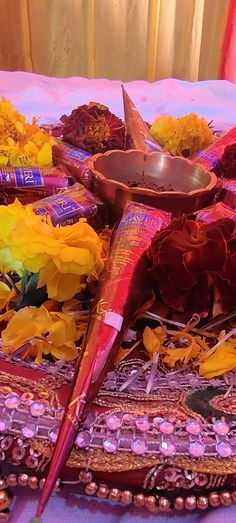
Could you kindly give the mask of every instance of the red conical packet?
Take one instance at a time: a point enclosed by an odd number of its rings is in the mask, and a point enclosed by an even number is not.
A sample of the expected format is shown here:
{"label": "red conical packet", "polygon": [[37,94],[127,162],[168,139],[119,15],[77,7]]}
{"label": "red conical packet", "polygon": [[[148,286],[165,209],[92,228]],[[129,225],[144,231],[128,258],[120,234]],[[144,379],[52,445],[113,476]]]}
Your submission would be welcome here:
{"label": "red conical packet", "polygon": [[220,219],[224,218],[228,218],[232,219],[236,221],[236,212],[234,211],[222,202],[219,202],[214,204],[195,213],[196,218],[197,216],[197,221],[200,221],[206,223],[211,223]]}
{"label": "red conical packet", "polygon": [[156,231],[169,224],[171,214],[136,203],[128,202],[121,220],[113,236],[110,254],[100,280],[96,303],[90,317],[90,321],[77,367],[71,394],[55,448],[50,467],[37,512],[37,518],[41,515],[53,489],[62,467],[65,463],[71,450],[79,423],[85,407],[87,408],[94,397],[108,368],[112,365],[117,351],[138,308],[145,302],[150,285],[145,252],[149,246]]}
{"label": "red conical packet", "polygon": [[140,148],[149,152],[152,151],[163,151],[163,149],[152,137],[147,126],[143,120],[136,107],[127,93],[123,85],[122,87],[123,99],[126,129],[127,133],[127,148],[133,148],[135,149]]}
{"label": "red conical packet", "polygon": [[86,161],[93,154],[89,152],[79,148],[73,146],[58,139],[57,143],[53,146],[52,151],[53,161],[55,165],[63,165],[73,177],[75,181],[80,182],[88,188],[92,188],[92,176],[87,166]]}
{"label": "red conical packet", "polygon": [[221,189],[219,193],[219,200],[232,209],[236,210],[236,180],[234,179],[222,179],[221,182]]}
{"label": "red conical packet", "polygon": [[46,215],[50,215],[53,225],[62,225],[71,224],[77,222],[80,218],[84,217],[88,219],[94,217],[98,209],[98,204],[102,203],[82,185],[77,183],[67,190],[60,193],[40,200],[33,203],[32,206],[35,214]]}
{"label": "red conical packet", "polygon": [[42,168],[26,166],[20,167],[7,167],[0,167],[0,192],[12,189],[18,189],[21,191],[41,191],[45,196],[54,194],[60,190],[68,187],[70,181],[66,173],[56,167],[46,168]]}
{"label": "red conical packet", "polygon": [[220,160],[224,152],[225,147],[232,144],[236,142],[236,127],[234,127],[228,131],[210,145],[210,146],[194,155],[191,160],[201,165],[208,170],[214,170],[217,166],[218,161]]}

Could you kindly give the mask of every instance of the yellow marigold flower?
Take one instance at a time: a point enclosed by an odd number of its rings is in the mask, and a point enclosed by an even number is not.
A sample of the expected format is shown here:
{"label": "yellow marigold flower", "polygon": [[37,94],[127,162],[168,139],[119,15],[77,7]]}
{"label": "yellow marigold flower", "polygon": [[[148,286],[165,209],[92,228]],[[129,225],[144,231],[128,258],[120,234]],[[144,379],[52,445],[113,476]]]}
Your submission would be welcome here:
{"label": "yellow marigold flower", "polygon": [[1,225],[0,236],[0,267],[6,266],[9,259],[9,270],[15,270],[22,272],[23,268],[36,273],[50,258],[51,253],[57,253],[56,249],[57,245],[55,241],[53,243],[53,228],[51,224],[40,216],[34,214],[32,207],[29,205],[25,207],[16,199],[14,203],[6,206],[0,205],[0,221]]}
{"label": "yellow marigold flower", "polygon": [[207,146],[212,140],[212,134],[204,117],[199,117],[194,113],[189,114],[179,118],[175,118],[168,116],[158,117],[151,127],[150,132],[153,138],[161,145],[173,155],[183,155],[184,152],[188,151],[188,155],[191,156],[199,150]]}
{"label": "yellow marigold flower", "polygon": [[23,271],[23,267],[22,263],[17,260],[16,261],[12,255],[10,248],[6,247],[4,243],[0,241],[0,271],[2,274],[10,272],[15,272],[20,276],[21,276]]}
{"label": "yellow marigold flower", "polygon": [[10,354],[28,342],[32,343],[23,351],[23,356],[34,356],[36,363],[42,362],[42,356],[50,354],[58,359],[67,360],[72,360],[77,358],[78,354],[75,342],[78,337],[75,320],[67,314],[59,312],[49,312],[43,305],[39,308],[33,307],[26,307],[14,313],[5,330],[2,331],[3,352]]}
{"label": "yellow marigold flower", "polygon": [[203,354],[200,358],[200,363],[196,363],[199,366],[198,373],[206,378],[210,379],[236,369],[236,339],[232,339],[221,344],[213,353],[209,349],[209,358],[207,353]]}
{"label": "yellow marigold flower", "polygon": [[48,167],[52,165],[52,146],[56,141],[36,124],[36,120],[34,117],[31,123],[26,122],[25,117],[15,110],[12,104],[3,97],[0,101],[0,166],[5,166],[10,165],[15,167],[25,165],[44,167]]}
{"label": "yellow marigold flower", "polygon": [[[18,201],[6,207],[0,205],[0,224],[2,217],[3,225],[3,232],[2,237],[14,260],[20,262],[24,268],[33,273],[39,272],[39,287],[47,286],[48,297],[60,301],[70,300],[85,285],[86,280],[91,281],[98,278],[103,267],[102,252],[102,246],[98,236],[91,226],[83,219],[72,225],[61,227],[53,227],[51,221],[39,215],[35,215],[30,204],[24,208]],[[1,264],[1,251],[0,253],[0,266]],[[20,213],[17,219],[16,213]]]}
{"label": "yellow marigold flower", "polygon": [[0,205],[0,221],[1,225],[0,230],[0,237],[1,241],[6,242],[8,236],[11,229],[14,225],[16,221],[17,220],[21,217],[24,216],[25,212],[23,207],[21,203],[16,199],[13,204],[10,204],[6,206],[4,205]]}
{"label": "yellow marigold flower", "polygon": [[167,336],[165,327],[158,326],[157,328],[153,329],[153,330],[148,327],[145,328],[143,334],[143,342],[145,347],[148,352],[148,353],[152,354],[160,352],[162,348],[162,346]]}
{"label": "yellow marigold flower", "polygon": [[0,311],[4,308],[10,297],[12,293],[11,289],[5,283],[1,281],[0,282]]}
{"label": "yellow marigold flower", "polygon": [[78,341],[85,333],[88,325],[89,315],[89,309],[88,311],[82,310],[82,305],[80,301],[76,298],[72,298],[71,300],[65,301],[63,305],[62,306],[62,312],[63,312],[74,317],[76,324],[78,336]]}
{"label": "yellow marigold flower", "polygon": [[61,301],[69,300],[84,287],[86,280],[90,281],[98,278],[103,268],[103,263],[101,255],[102,249],[99,239],[95,231],[82,219],[73,225],[66,226],[53,229],[54,235],[58,242],[60,248],[56,254],[51,256],[51,260],[40,270],[38,288],[46,284],[49,298]]}
{"label": "yellow marigold flower", "polygon": [[13,204],[7,205],[9,206],[0,205],[0,221],[1,225],[0,230],[0,272],[5,273],[11,271],[16,271],[19,275],[22,274],[23,268],[22,263],[18,259],[13,257],[10,249],[6,243],[9,233],[16,221],[23,213],[23,207],[17,199]]}
{"label": "yellow marigold flower", "polygon": [[[180,331],[175,333],[171,340],[174,344],[178,341],[178,342],[182,343],[182,346],[175,348],[164,347],[165,352],[165,356],[162,360],[166,363],[171,367],[175,366],[177,362],[183,363],[184,365],[188,364],[190,360],[194,359],[200,352],[202,347],[198,342],[197,338],[184,331]],[[183,344],[183,340],[186,342]]]}

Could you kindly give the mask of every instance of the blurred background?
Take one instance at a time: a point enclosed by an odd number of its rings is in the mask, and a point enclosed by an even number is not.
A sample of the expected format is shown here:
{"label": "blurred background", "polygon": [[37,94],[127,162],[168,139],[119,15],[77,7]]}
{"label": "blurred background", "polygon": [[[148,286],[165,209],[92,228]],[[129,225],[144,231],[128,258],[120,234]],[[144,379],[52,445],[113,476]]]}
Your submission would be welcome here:
{"label": "blurred background", "polygon": [[171,77],[192,81],[223,77],[236,81],[236,71],[229,71],[232,65],[226,67],[225,52],[228,58],[232,52],[232,38],[236,8],[236,0],[0,0],[1,29],[0,34],[0,70],[23,70],[51,76],[82,76],[90,78],[101,78],[118,79],[126,81],[140,79],[151,81]]}

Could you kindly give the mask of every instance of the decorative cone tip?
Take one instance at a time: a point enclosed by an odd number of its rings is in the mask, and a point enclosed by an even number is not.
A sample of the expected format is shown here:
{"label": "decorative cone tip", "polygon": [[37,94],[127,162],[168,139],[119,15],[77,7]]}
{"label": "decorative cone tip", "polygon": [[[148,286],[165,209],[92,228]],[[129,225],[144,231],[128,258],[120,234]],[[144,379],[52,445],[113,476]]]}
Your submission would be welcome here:
{"label": "decorative cone tip", "polygon": [[35,517],[31,519],[29,523],[42,523],[42,519],[39,517]]}

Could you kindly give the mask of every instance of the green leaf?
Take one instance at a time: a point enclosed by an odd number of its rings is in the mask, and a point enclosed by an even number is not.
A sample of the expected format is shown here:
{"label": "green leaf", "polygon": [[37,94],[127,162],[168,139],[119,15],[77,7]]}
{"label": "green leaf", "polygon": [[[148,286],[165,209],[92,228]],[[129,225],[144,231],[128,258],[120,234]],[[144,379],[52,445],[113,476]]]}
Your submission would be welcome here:
{"label": "green leaf", "polygon": [[25,270],[22,276],[21,285],[21,291],[18,297],[17,297],[14,310],[18,311],[22,308],[28,306],[39,306],[43,304],[48,298],[46,290],[46,286],[37,289],[39,273],[32,273]]}

